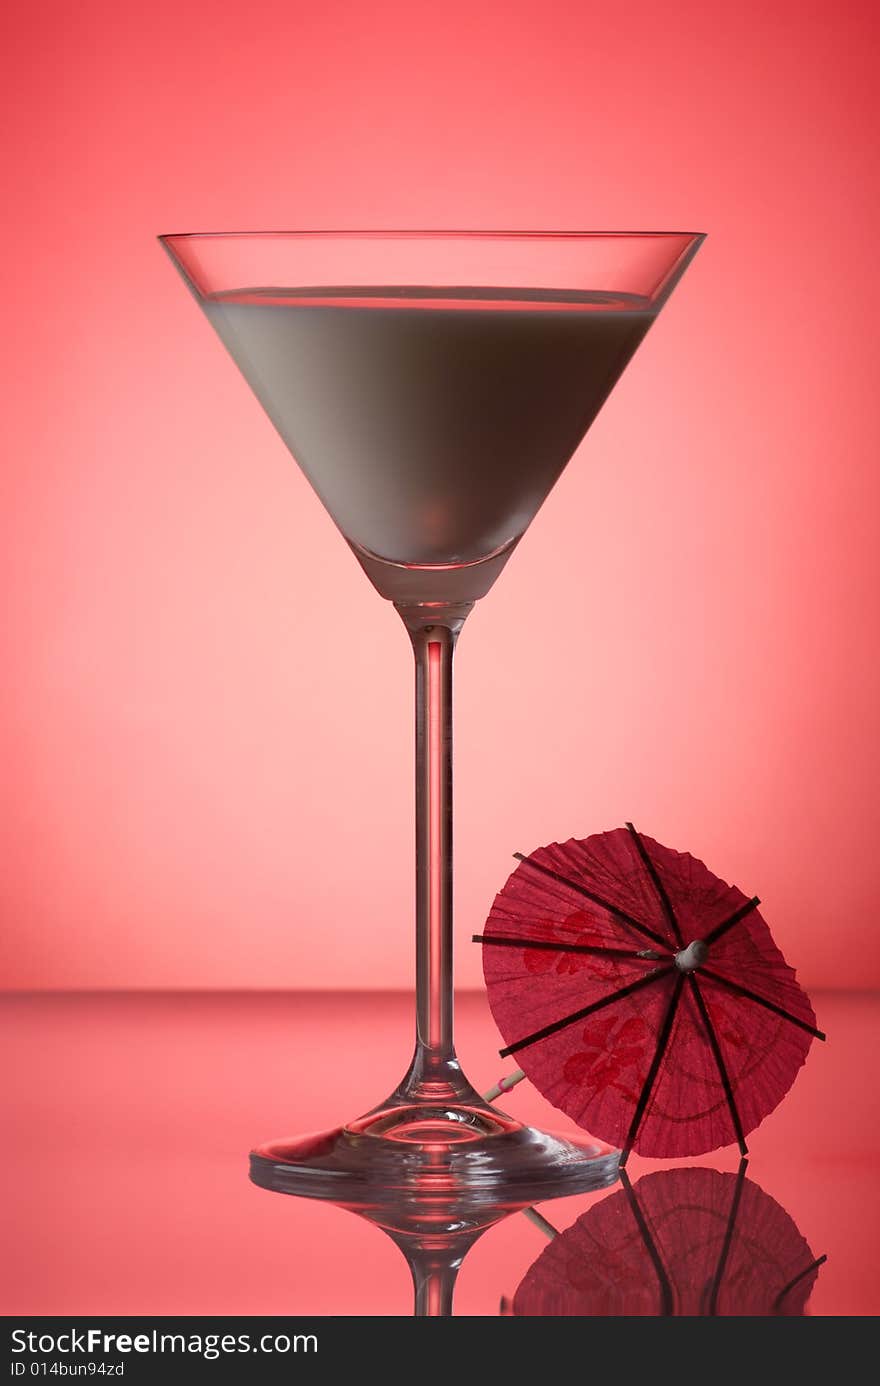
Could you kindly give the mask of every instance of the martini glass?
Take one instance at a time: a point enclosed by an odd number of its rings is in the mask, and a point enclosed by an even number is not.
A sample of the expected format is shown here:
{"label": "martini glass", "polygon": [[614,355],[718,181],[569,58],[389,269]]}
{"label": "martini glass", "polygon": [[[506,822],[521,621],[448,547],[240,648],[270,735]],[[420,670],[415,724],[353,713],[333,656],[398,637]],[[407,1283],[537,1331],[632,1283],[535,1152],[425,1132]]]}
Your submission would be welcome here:
{"label": "martini glass", "polygon": [[702,241],[695,233],[572,233],[286,232],[171,234],[159,239],[380,595],[393,603],[411,639],[415,659],[416,1041],[413,1060],[396,1090],[368,1114],[317,1137],[270,1141],[251,1153],[251,1178],[264,1187],[292,1194],[378,1204],[453,1195],[464,1205],[497,1204],[501,1189],[516,1203],[583,1191],[614,1180],[617,1153],[595,1141],[566,1141],[524,1126],[485,1102],[462,1074],[453,1043],[452,902],[452,660],[458,635],[474,602],[487,594]]}

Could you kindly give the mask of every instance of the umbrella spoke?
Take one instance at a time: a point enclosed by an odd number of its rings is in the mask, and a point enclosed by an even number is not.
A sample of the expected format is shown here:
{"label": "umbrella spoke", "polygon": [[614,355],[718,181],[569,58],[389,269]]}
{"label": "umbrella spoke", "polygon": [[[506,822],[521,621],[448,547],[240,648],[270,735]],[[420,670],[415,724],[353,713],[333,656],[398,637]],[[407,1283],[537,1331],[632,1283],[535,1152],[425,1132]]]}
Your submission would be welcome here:
{"label": "umbrella spoke", "polygon": [[782,1302],[787,1295],[793,1289],[810,1274],[818,1270],[827,1260],[827,1253],[823,1255],[813,1261],[802,1271],[784,1286],[774,1300],[773,1308],[776,1313],[781,1313]]}
{"label": "umbrella spoke", "polygon": [[652,1234],[639,1204],[625,1169],[620,1169],[621,1184],[659,1282],[661,1295],[661,1316],[674,1316],[674,1300],[672,1286]]}
{"label": "umbrella spoke", "polygon": [[521,853],[517,852],[513,854],[520,862],[573,890],[608,912],[625,924],[651,940],[665,950],[668,946],[667,941],[660,935],[641,922],[635,919],[620,908],[597,895],[582,884],[563,875],[537,862]]}
{"label": "umbrella spoke", "polygon": [[713,928],[705,937],[703,941],[707,944],[711,944],[715,942],[761,904],[759,897],[754,897],[737,909],[734,913],[721,923]]}
{"label": "umbrella spoke", "polygon": [[507,1057],[531,1045],[549,1037],[557,1032],[622,999],[661,979],[673,970],[671,966],[663,966],[612,993],[608,996],[536,1031],[499,1051],[502,1058]]}
{"label": "umbrella spoke", "polygon": [[657,1076],[668,1046],[679,1005],[686,974],[679,972],[676,979],[676,983],[666,1011],[658,1038],[654,1056],[639,1099],[620,1158],[620,1167],[625,1166],[640,1127],[652,1093]]}
{"label": "umbrella spoke", "polygon": [[472,941],[486,945],[528,948],[542,950],[584,954],[633,960],[657,961],[660,955],[653,950],[636,951],[609,947],[529,939],[498,935],[491,936],[481,935],[472,935]]}
{"label": "umbrella spoke", "polygon": [[737,1174],[737,1180],[724,1239],[711,1286],[707,1312],[707,1316],[717,1316],[717,1304],[722,1281],[731,1248],[745,1181],[745,1175],[748,1161],[742,1158]]}
{"label": "umbrella spoke", "polygon": [[700,967],[701,976],[753,1001],[792,1023],[821,1041],[826,1041],[825,1033],[796,1016],[779,1005],[706,967]]}
{"label": "umbrella spoke", "polygon": [[684,947],[684,938],[673,906],[665,887],[640,835],[632,823],[627,821],[626,827],[633,840],[643,865],[655,889],[673,936],[680,947]]}
{"label": "umbrella spoke", "polygon": [[741,1155],[745,1157],[748,1153],[741,1121],[734,1097],[732,1086],[715,1029],[704,1000],[695,973],[689,973],[688,977],[715,1061],[725,1094],[734,1130]]}

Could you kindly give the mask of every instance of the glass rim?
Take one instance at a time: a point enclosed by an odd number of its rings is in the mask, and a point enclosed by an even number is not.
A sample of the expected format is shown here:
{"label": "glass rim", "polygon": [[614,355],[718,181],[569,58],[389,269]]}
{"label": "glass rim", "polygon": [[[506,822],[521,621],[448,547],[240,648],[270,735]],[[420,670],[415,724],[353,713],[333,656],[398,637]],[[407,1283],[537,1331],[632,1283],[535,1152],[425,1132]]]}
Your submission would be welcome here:
{"label": "glass rim", "polygon": [[311,238],[410,239],[467,239],[546,240],[633,239],[686,238],[704,241],[708,233],[700,231],[655,230],[511,230],[377,229],[339,228],[317,229],[302,228],[289,230],[195,231],[160,233],[155,238],[161,242],[184,239],[241,239],[280,238],[301,239]]}

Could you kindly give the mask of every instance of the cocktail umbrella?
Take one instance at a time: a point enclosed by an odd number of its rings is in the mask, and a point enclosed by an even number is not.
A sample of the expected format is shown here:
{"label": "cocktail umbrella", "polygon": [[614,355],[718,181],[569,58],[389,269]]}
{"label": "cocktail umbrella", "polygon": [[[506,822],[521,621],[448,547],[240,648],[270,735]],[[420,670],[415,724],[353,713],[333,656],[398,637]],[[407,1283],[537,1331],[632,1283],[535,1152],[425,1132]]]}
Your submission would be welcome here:
{"label": "cocktail umbrella", "polygon": [[481,942],[490,1007],[507,1045],[501,1056],[515,1055],[524,1073],[547,1099],[596,1136],[622,1148],[622,1165],[632,1148],[647,1156],[678,1157],[700,1154],[736,1141],[745,1156],[745,1138],[783,1098],[804,1062],[813,1037],[823,1039],[809,1001],[775,943],[757,907],[760,902],[719,879],[690,854],[676,852],[640,835],[630,823],[626,828],[542,848],[523,858],[494,903]]}
{"label": "cocktail umbrella", "polygon": [[671,1169],[646,1176],[633,1188],[623,1171],[624,1189],[602,1200],[552,1241],[522,1280],[512,1303],[515,1316],[802,1316],[824,1256],[816,1259],[789,1214],[757,1185],[745,1177],[746,1160],[736,1175],[699,1168]]}

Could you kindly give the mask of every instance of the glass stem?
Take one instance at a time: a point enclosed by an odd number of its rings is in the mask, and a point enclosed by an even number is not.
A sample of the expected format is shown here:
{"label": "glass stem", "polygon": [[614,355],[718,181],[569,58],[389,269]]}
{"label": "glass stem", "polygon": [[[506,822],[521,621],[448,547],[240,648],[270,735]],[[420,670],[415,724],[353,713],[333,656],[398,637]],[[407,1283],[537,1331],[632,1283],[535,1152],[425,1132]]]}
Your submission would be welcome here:
{"label": "glass stem", "polygon": [[410,1268],[413,1276],[414,1290],[414,1316],[451,1316],[453,1312],[453,1295],[460,1262],[449,1265],[435,1266],[426,1268],[412,1264]]}
{"label": "glass stem", "polygon": [[[457,1277],[465,1256],[486,1227],[478,1227],[473,1230],[446,1235],[441,1231],[433,1236],[410,1235],[390,1229],[386,1229],[405,1257],[412,1277],[414,1290],[414,1316],[452,1316],[454,1291]],[[490,1217],[488,1226],[497,1219]]]}
{"label": "glass stem", "polygon": [[415,1057],[402,1087],[409,1100],[437,1103],[470,1096],[472,1091],[462,1075],[455,1055],[453,1035],[453,900],[452,731],[453,656],[456,640],[472,604],[398,607],[411,638],[415,659],[416,972],[417,1000]]}

